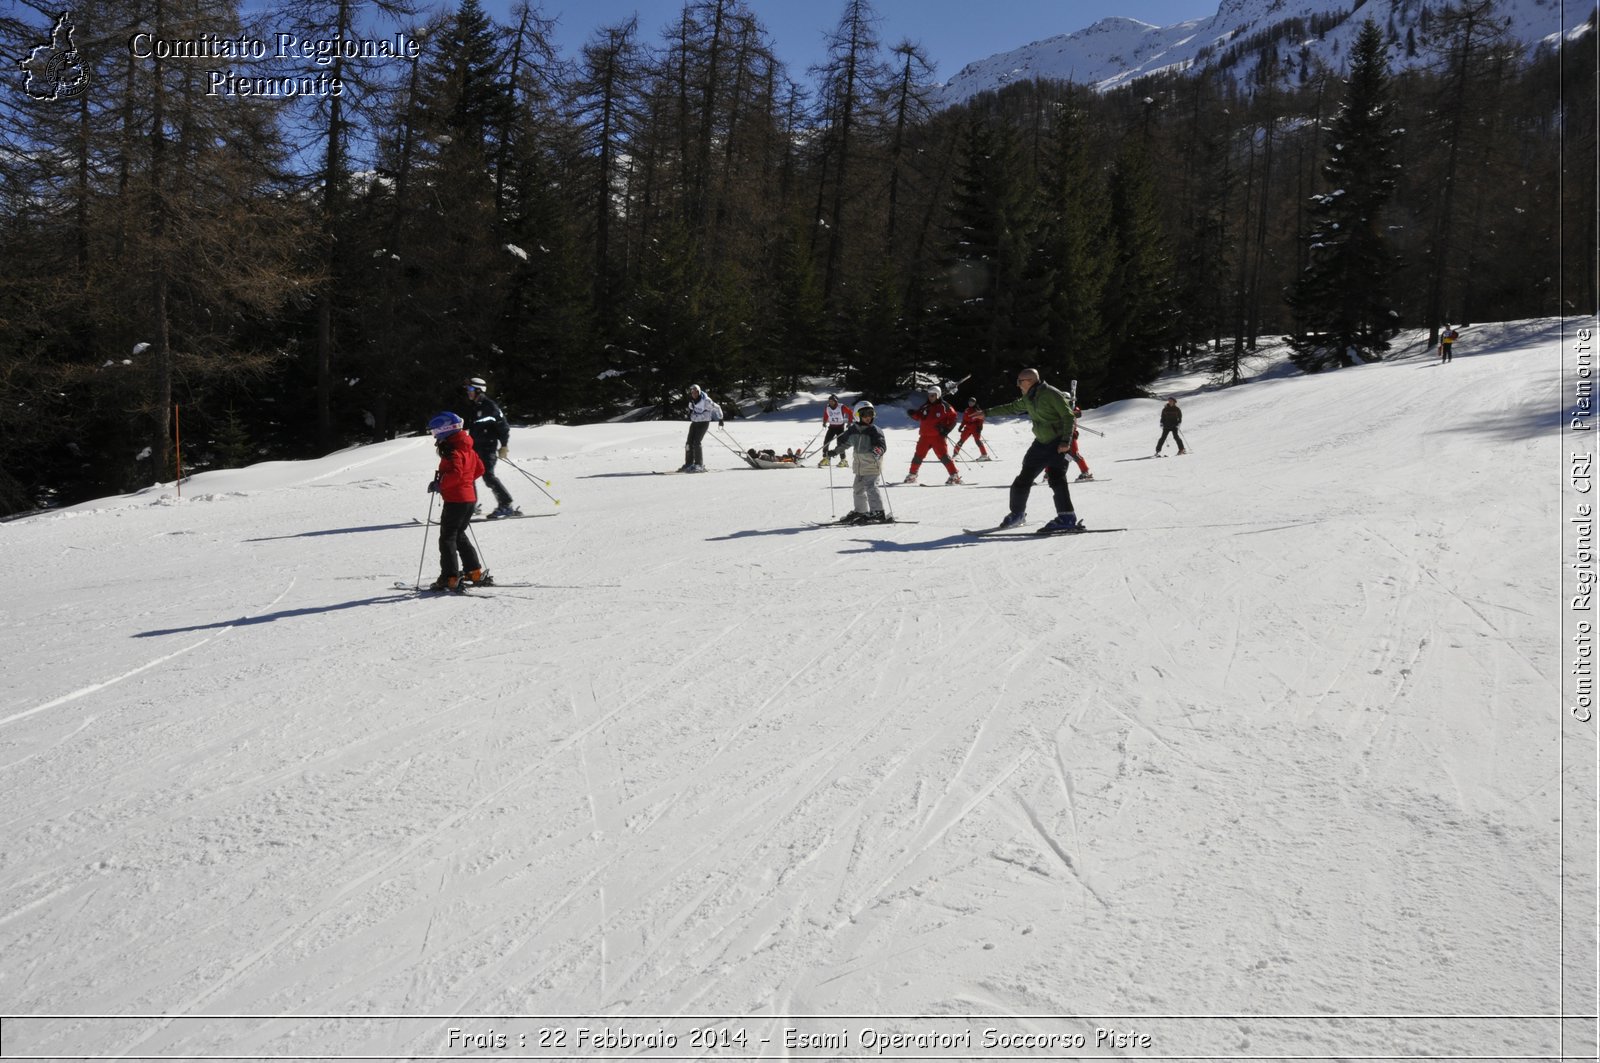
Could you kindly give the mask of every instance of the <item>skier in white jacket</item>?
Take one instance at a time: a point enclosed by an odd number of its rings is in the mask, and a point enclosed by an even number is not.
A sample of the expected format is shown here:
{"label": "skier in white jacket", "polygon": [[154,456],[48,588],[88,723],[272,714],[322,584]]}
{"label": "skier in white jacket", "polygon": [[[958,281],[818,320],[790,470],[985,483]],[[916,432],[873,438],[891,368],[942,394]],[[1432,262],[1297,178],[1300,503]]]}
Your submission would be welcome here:
{"label": "skier in white jacket", "polygon": [[723,424],[723,410],[697,383],[689,387],[687,411],[690,424],[686,445],[686,461],[680,472],[705,472],[705,468],[702,448],[702,441],[712,421]]}

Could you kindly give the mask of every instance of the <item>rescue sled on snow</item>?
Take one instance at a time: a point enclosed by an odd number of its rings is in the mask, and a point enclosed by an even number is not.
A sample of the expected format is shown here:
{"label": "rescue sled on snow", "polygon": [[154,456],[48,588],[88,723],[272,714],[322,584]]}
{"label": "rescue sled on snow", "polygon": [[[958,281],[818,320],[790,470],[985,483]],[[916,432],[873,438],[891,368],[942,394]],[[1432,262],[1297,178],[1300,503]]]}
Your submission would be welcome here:
{"label": "rescue sled on snow", "polygon": [[802,464],[802,456],[791,451],[784,455],[777,455],[773,450],[760,450],[751,449],[741,455],[752,468],[763,469],[784,468],[799,468]]}

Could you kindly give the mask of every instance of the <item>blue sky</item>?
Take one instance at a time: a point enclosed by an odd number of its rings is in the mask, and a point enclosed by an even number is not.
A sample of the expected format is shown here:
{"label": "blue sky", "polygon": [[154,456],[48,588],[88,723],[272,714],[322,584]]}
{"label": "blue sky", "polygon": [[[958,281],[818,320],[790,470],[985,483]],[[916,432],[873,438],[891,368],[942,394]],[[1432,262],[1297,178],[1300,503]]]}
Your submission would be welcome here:
{"label": "blue sky", "polygon": [[[1112,14],[1163,26],[1216,13],[1219,0],[989,0],[874,0],[874,7],[881,17],[880,37],[888,47],[907,37],[921,44],[937,66],[938,80],[948,79],[969,62],[1049,36],[1076,31]],[[805,70],[825,56],[824,36],[838,24],[844,0],[747,0],[775,39],[779,53],[796,79],[806,81]],[[637,12],[643,39],[654,41],[681,9],[681,0],[544,0],[539,5],[545,14],[559,19],[558,43],[564,53],[573,57],[597,27],[617,23]],[[503,20],[512,0],[482,0],[485,8]],[[433,0],[434,6],[453,10],[454,0]]]}

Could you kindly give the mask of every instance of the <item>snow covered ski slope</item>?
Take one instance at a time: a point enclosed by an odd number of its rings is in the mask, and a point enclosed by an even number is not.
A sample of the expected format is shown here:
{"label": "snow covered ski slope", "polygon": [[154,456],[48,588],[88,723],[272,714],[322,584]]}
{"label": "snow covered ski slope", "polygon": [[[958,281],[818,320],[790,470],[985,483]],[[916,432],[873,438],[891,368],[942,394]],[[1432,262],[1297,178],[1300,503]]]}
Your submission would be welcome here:
{"label": "snow covered ski slope", "polygon": [[[1383,364],[1207,391],[1199,377],[1162,383],[1181,400],[1189,457],[1153,462],[1159,399],[1089,410],[1085,455],[1111,482],[1073,490],[1080,516],[1119,535],[969,537],[962,529],[997,523],[1029,433],[1017,418],[990,422],[997,461],[966,466],[961,490],[900,490],[915,431],[887,409],[889,506],[905,523],[813,533],[849,507],[848,470],[755,471],[707,440],[712,476],[653,476],[681,461],[684,425],[658,422],[515,430],[511,452],[561,497],[563,518],[473,525],[500,589],[471,601],[394,589],[437,573],[424,490],[436,460],[426,437],[227,472],[0,525],[11,581],[0,624],[0,1004],[7,1055],[565,1058],[609,1053],[594,1030],[677,1037],[676,1056],[712,1055],[690,1030],[744,1031],[720,1056],[883,1058],[877,1034],[969,1031],[944,1057],[1017,1058],[1024,1037],[1087,1037],[1082,1055],[1556,1055],[1561,1033],[1560,589],[1561,372],[1554,322],[1467,329],[1449,367],[1411,346]],[[810,404],[782,417],[728,423],[742,445],[793,447],[814,431]],[[1049,518],[1049,490],[1037,487],[1029,521]],[[525,513],[551,507],[508,479]]]}

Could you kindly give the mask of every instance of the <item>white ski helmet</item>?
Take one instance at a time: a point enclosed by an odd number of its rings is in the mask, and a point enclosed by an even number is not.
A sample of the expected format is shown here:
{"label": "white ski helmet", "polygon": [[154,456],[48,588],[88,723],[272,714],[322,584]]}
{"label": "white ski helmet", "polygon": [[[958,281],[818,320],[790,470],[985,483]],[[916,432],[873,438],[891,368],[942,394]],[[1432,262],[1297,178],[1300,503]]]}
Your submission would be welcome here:
{"label": "white ski helmet", "polygon": [[861,401],[855,408],[855,412],[858,417],[868,413],[875,413],[875,406],[869,401]]}
{"label": "white ski helmet", "polygon": [[942,390],[937,384],[926,388],[926,393],[930,400],[937,401],[941,399],[942,395]]}
{"label": "white ski helmet", "polygon": [[472,377],[465,382],[464,388],[475,390],[481,393],[487,393],[487,386],[485,380],[480,377]]}

